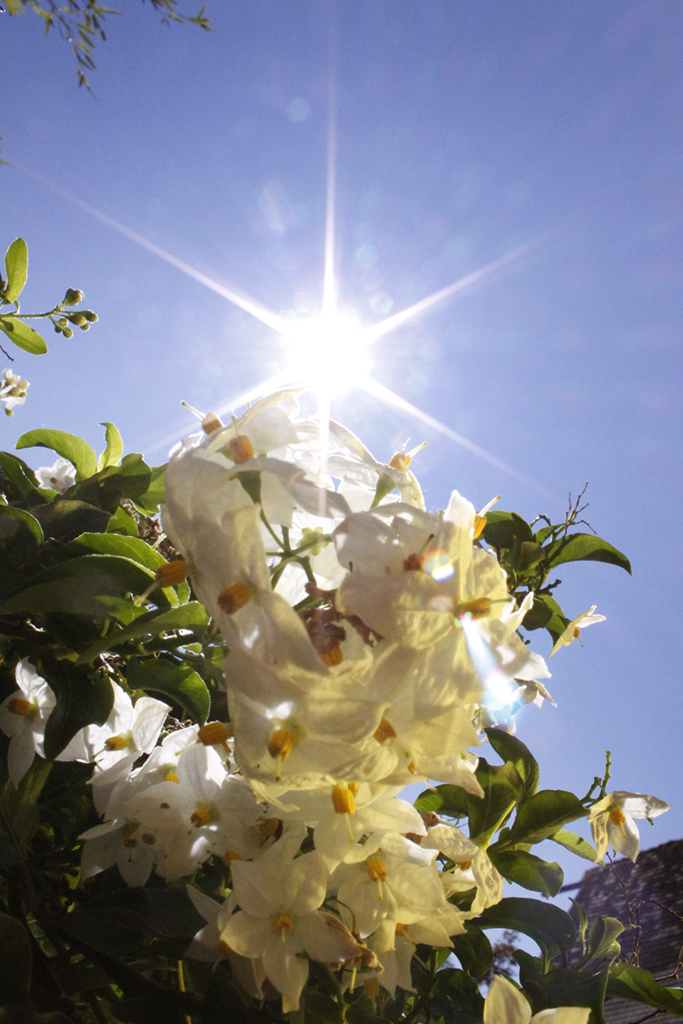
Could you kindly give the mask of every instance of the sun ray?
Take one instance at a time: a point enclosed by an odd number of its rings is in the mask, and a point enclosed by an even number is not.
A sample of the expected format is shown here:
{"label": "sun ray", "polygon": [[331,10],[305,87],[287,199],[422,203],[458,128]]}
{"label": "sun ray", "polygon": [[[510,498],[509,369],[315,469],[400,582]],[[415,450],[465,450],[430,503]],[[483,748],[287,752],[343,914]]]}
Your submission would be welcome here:
{"label": "sun ray", "polygon": [[551,496],[542,487],[484,449],[423,411],[371,377],[365,376],[357,381],[357,386],[388,404],[419,419],[424,424],[441,433],[499,470],[521,481],[547,496]]}
{"label": "sun ray", "polygon": [[23,172],[69,202],[169,264],[223,297],[239,308],[253,316],[280,334],[285,334],[291,328],[287,321],[251,298],[223,285],[157,245],[135,230],[128,227],[39,174],[22,167]]}
{"label": "sun ray", "polygon": [[443,301],[457,294],[473,289],[512,262],[528,251],[535,243],[531,242],[519,247],[511,252],[458,279],[450,285],[433,293],[401,311],[367,328],[366,332],[372,341],[389,333]]}

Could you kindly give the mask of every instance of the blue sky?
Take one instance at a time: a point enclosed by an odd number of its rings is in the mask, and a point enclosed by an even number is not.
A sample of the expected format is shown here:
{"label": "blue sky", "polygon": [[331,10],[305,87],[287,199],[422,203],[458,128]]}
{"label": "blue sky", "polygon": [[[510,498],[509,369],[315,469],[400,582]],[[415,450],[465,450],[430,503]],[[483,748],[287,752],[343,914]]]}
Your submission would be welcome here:
{"label": "blue sky", "polygon": [[[602,565],[563,567],[562,605],[574,617],[593,604],[608,618],[552,659],[550,689],[559,707],[525,711],[518,732],[540,759],[543,785],[584,792],[612,749],[614,788],[654,793],[675,806],[651,828],[642,824],[643,847],[682,835],[680,649],[681,363],[683,9],[675,0],[601,1],[360,0],[338,4],[335,35],[337,143],[337,246],[341,304],[372,324],[521,246],[530,247],[484,284],[431,310],[375,344],[373,373],[377,380],[491,453],[533,483],[502,472],[417,420],[351,389],[338,398],[333,411],[383,459],[409,440],[430,442],[415,462],[430,510],[444,506],[453,487],[481,506],[500,492],[502,507],[562,519],[568,498],[590,480],[588,519],[596,531],[631,557],[635,575]],[[27,403],[2,424],[1,446],[11,450],[20,433],[41,425],[71,431],[99,445],[103,419],[118,423],[129,450],[143,450],[154,464],[165,461],[170,441],[195,427],[178,403],[215,409],[282,366],[282,347],[272,330],[65,198],[64,192],[135,231],[220,284],[244,292],[279,314],[320,306],[323,273],[330,19],[328,0],[214,0],[207,5],[216,31],[160,26],[150,10],[128,0],[123,17],[111,19],[90,94],[77,88],[70,48],[55,35],[45,40],[36,16],[0,20],[3,155],[14,165],[0,168],[1,245],[22,234],[29,244],[30,274],[22,308],[28,311],[60,299],[66,286],[82,288],[101,320],[88,334],[48,335],[49,356],[17,355],[15,367],[32,382]],[[553,847],[572,881],[585,867]],[[537,633],[537,648],[546,655],[551,644]]]}

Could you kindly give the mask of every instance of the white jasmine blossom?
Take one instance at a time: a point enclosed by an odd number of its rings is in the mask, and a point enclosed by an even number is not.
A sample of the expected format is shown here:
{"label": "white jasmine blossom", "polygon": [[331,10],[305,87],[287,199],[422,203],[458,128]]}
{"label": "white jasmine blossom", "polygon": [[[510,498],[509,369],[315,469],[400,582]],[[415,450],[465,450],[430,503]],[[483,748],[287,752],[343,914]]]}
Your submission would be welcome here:
{"label": "white jasmine blossom", "polygon": [[650,795],[620,791],[615,791],[593,805],[588,817],[596,850],[597,860],[602,860],[609,844],[614,850],[635,862],[639,851],[639,833],[633,819],[638,818],[652,819],[670,809],[670,805],[659,799]]}
{"label": "white jasmine blossom", "polygon": [[56,703],[56,697],[46,680],[41,677],[26,657],[17,663],[15,671],[17,690],[0,704],[0,728],[10,739],[8,758],[8,771],[11,780],[16,787],[32,765],[36,752],[43,757],[45,727],[50,714]]}
{"label": "white jasmine blossom", "polygon": [[75,468],[70,461],[60,456],[51,467],[40,467],[34,471],[40,487],[56,491],[61,494],[68,490],[75,482],[76,472]]}
{"label": "white jasmine blossom", "polygon": [[597,614],[593,614],[597,605],[593,605],[587,611],[570,622],[555,643],[550,653],[550,656],[554,655],[561,647],[570,645],[577,638],[583,647],[580,637],[581,629],[598,622],[605,621],[605,616]]}

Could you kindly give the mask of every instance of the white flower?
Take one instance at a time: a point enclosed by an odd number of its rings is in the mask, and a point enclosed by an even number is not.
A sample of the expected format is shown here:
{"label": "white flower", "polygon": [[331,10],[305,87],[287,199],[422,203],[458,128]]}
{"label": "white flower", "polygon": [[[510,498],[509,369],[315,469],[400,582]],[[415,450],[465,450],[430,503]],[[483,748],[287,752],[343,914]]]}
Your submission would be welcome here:
{"label": "white flower", "polygon": [[84,731],[85,746],[90,752],[90,759],[96,761],[100,770],[108,769],[118,761],[133,755],[138,756],[143,753],[150,753],[156,744],[160,732],[170,708],[167,704],[150,697],[139,697],[134,706],[131,699],[118,684],[112,683],[114,691],[114,704],[106,723],[102,726],[90,725]]}
{"label": "white flower", "polygon": [[308,962],[298,954],[305,952],[313,959],[328,963],[342,963],[366,952],[339,919],[318,909],[325,898],[328,875],[319,853],[308,853],[292,861],[282,855],[277,843],[254,863],[237,861],[232,864],[233,892],[241,909],[230,918],[222,932],[221,939],[235,952],[250,958],[262,958],[265,974],[282,996],[283,1013],[298,1009],[300,996],[309,972]]}
{"label": "white flower", "polygon": [[5,369],[0,380],[0,402],[5,407],[5,411],[8,416],[12,416],[14,406],[23,404],[26,398],[27,390],[29,382],[21,379],[18,375],[13,374],[11,370]]}
{"label": "white flower", "polygon": [[68,490],[75,482],[76,471],[73,465],[67,459],[59,457],[51,467],[40,467],[34,471],[40,487],[54,490],[61,494]]}
{"label": "white flower", "polygon": [[485,1001],[483,1020],[485,1024],[587,1024],[590,1014],[590,1008],[574,1007],[561,1007],[544,1010],[532,1017],[530,1005],[520,991],[509,980],[497,975],[493,980]]}
{"label": "white flower", "polygon": [[670,805],[659,799],[649,795],[622,791],[615,791],[593,805],[588,818],[591,827],[598,860],[602,860],[609,844],[618,852],[635,862],[639,851],[639,833],[633,818],[651,818],[659,815],[670,809]]}
{"label": "white flower", "polygon": [[[426,850],[402,836],[394,833],[388,833],[382,836],[374,835],[363,845],[352,847],[343,863],[336,868],[332,876],[332,885],[338,886],[337,895],[341,905],[347,907],[354,916],[355,924],[361,937],[371,935],[386,919],[407,924],[415,923],[429,916],[449,909],[434,861],[436,850]],[[454,930],[464,931],[461,925]]]}
{"label": "white flower", "polygon": [[15,674],[18,689],[0,704],[0,729],[11,738],[8,755],[8,768],[10,778],[16,787],[32,764],[36,752],[43,757],[45,727],[50,714],[56,703],[56,697],[49,685],[37,672],[27,658],[17,663]]}
{"label": "white flower", "polygon": [[557,652],[561,647],[570,645],[575,639],[579,639],[582,646],[584,645],[580,639],[580,630],[592,624],[605,620],[605,616],[597,614],[593,614],[597,605],[593,605],[587,611],[570,622],[567,626],[554,645],[550,653],[550,657]]}

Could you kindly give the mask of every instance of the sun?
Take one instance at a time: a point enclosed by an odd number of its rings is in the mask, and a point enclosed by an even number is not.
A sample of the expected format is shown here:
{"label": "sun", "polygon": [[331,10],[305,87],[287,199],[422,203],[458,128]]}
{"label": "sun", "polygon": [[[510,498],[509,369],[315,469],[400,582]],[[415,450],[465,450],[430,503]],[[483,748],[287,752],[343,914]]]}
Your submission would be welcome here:
{"label": "sun", "polygon": [[291,379],[304,381],[317,391],[322,390],[336,395],[371,373],[372,365],[370,351],[372,339],[367,331],[360,327],[356,316],[332,311],[294,324],[282,338],[285,350],[286,373]]}

